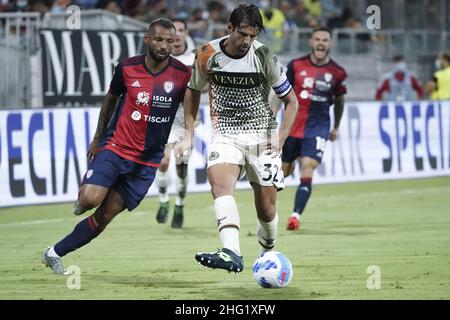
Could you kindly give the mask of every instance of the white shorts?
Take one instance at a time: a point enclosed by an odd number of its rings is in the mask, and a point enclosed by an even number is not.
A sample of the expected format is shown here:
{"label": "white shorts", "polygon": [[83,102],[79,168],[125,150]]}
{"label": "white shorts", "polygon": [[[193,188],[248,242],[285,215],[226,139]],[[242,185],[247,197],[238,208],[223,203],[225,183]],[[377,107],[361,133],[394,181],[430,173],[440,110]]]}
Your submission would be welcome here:
{"label": "white shorts", "polygon": [[266,149],[264,144],[256,144],[250,145],[238,142],[239,140],[230,138],[225,136],[214,137],[208,149],[208,168],[216,164],[227,163],[241,165],[240,179],[246,175],[248,179],[251,183],[256,183],[262,186],[275,186],[278,191],[284,189],[284,175],[282,169],[281,154],[274,158],[265,154]]}

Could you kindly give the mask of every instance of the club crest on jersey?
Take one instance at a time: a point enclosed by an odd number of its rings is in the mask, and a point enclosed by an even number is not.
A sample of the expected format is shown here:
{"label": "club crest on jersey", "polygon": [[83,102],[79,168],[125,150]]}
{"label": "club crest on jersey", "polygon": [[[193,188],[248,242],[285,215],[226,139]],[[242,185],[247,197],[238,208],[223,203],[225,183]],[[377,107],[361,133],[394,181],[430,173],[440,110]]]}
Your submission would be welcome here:
{"label": "club crest on jersey", "polygon": [[324,78],[326,82],[330,82],[331,81],[333,76],[332,74],[327,72],[327,73],[324,74]]}
{"label": "club crest on jersey", "polygon": [[86,179],[89,179],[93,174],[93,169],[89,169],[86,173]]}
{"label": "club crest on jersey", "polygon": [[174,87],[174,83],[171,81],[165,81],[163,87],[164,85],[164,89],[166,93],[170,93],[173,89]]}
{"label": "club crest on jersey", "polygon": [[137,96],[136,103],[137,106],[141,105],[148,106],[149,100],[149,93],[142,91],[143,92],[139,92]]}

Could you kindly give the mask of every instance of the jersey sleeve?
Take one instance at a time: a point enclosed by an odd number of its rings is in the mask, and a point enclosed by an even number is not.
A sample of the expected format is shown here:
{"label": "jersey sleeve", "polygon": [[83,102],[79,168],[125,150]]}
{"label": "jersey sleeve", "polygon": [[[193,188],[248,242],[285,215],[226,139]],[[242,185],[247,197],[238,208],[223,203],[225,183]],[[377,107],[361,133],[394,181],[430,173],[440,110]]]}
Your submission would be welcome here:
{"label": "jersey sleeve", "polygon": [[197,91],[201,91],[205,87],[209,80],[208,77],[207,67],[210,54],[208,54],[212,48],[208,44],[202,46],[197,52],[192,69],[192,74],[188,86],[189,88]]}
{"label": "jersey sleeve", "polygon": [[277,57],[269,50],[266,48],[263,50],[267,50],[267,54],[265,55],[266,59],[265,63],[266,65],[266,76],[269,84],[273,89],[279,98],[286,96],[290,91],[292,87],[288,79],[284,70],[283,66]]}
{"label": "jersey sleeve", "polygon": [[292,61],[288,63],[287,68],[286,74],[287,78],[291,85],[293,85],[295,84],[294,72],[293,61]]}
{"label": "jersey sleeve", "polygon": [[109,91],[115,94],[119,95],[123,94],[126,90],[123,77],[123,68],[122,63],[120,63],[115,67],[114,72],[112,79],[110,83]]}
{"label": "jersey sleeve", "polygon": [[335,96],[339,96],[343,95],[347,93],[346,83],[347,73],[343,70],[342,69],[342,73],[339,78],[336,84],[334,92]]}

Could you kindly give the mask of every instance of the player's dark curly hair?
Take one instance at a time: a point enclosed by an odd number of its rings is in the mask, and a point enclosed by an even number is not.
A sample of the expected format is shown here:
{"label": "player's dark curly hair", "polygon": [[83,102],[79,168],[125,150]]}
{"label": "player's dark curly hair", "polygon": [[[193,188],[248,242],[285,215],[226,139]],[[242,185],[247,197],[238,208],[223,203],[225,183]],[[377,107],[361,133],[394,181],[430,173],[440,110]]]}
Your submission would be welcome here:
{"label": "player's dark curly hair", "polygon": [[263,24],[262,17],[259,10],[255,5],[251,4],[241,4],[233,10],[230,16],[229,21],[234,29],[239,27],[241,23],[247,23],[250,27],[254,27],[258,28],[259,32],[265,31]]}

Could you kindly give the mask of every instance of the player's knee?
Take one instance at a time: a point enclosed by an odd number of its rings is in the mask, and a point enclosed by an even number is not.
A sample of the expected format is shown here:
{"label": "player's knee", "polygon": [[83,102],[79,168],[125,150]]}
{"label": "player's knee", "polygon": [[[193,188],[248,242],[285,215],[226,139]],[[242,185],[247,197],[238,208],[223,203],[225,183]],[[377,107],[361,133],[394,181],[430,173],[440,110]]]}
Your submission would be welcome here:
{"label": "player's knee", "polygon": [[80,206],[88,210],[96,207],[100,205],[100,204],[103,200],[101,194],[94,192],[85,190],[81,190],[79,196],[78,200]]}
{"label": "player's knee", "polygon": [[284,162],[282,164],[282,170],[285,178],[292,174],[293,168],[293,167],[292,163],[288,163]]}
{"label": "player's knee", "polygon": [[108,224],[112,221],[117,214],[116,212],[104,209],[106,208],[102,206],[96,210],[96,211],[94,215],[95,220],[97,224],[98,229],[100,230],[104,230]]}
{"label": "player's knee", "polygon": [[159,169],[160,170],[163,172],[167,171],[169,166],[170,160],[170,158],[166,157],[164,157],[161,161]]}
{"label": "player's knee", "polygon": [[211,188],[211,192],[214,198],[216,198],[228,195],[232,195],[233,193],[233,188],[225,184],[221,183],[214,183]]}
{"label": "player's knee", "polygon": [[276,211],[276,204],[270,201],[263,201],[259,203],[258,202],[256,210],[257,208],[258,217],[262,220],[267,222],[272,220],[275,215]]}

